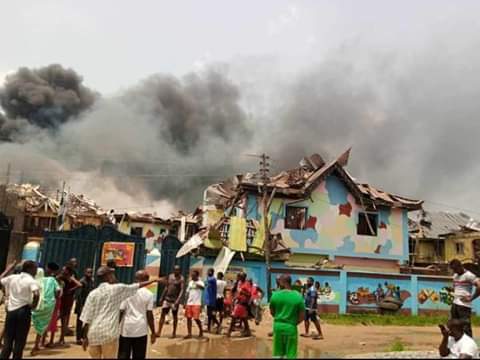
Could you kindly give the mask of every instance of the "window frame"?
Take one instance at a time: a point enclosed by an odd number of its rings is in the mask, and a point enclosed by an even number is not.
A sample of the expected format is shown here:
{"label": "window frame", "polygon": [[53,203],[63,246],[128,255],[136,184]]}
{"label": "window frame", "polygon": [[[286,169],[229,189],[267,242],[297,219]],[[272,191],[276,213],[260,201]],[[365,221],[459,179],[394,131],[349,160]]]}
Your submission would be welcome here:
{"label": "window frame", "polygon": [[[299,206],[285,204],[285,217],[284,228],[290,230],[305,230],[306,228],[306,223],[308,219],[308,207],[306,206]],[[289,208],[302,209],[306,210],[305,211],[303,226],[304,227],[291,227],[287,226],[288,216],[288,210]]]}
{"label": "window frame", "polygon": [[[379,212],[377,211],[358,211],[357,218],[356,231],[356,235],[359,236],[376,237],[378,236],[379,222]],[[366,228],[367,228],[369,232],[368,234],[364,234],[359,232],[360,220],[361,215],[366,215],[365,219],[366,218],[370,219],[371,214],[375,216],[375,224],[373,224],[371,220],[370,222],[374,230],[374,234],[370,234],[370,228],[366,222]]]}

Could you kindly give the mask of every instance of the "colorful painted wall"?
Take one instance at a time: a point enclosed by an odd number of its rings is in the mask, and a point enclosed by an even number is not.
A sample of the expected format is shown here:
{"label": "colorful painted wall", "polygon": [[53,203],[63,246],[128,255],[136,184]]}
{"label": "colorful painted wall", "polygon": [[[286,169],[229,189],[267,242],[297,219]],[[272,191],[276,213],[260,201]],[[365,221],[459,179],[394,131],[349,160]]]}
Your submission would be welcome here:
{"label": "colorful painted wall", "polygon": [[142,228],[142,236],[146,238],[146,249],[149,251],[156,249],[161,250],[161,239],[160,234],[163,229],[167,234],[169,229],[166,225],[156,223],[130,222],[124,221],[119,228],[119,232],[120,231],[127,234],[131,234],[131,229],[136,228]]}
{"label": "colorful painted wall", "polygon": [[[281,233],[284,240],[294,253],[305,253],[348,256],[400,260],[408,260],[408,225],[407,212],[399,208],[382,208],[378,213],[378,227],[377,236],[367,236],[357,235],[358,214],[363,211],[362,207],[356,204],[355,200],[341,180],[334,175],[330,175],[312,194],[310,199],[295,203],[290,206],[308,207],[306,225],[304,230],[285,229],[285,219],[286,205],[292,201],[278,198],[273,201],[270,211],[272,219],[272,233]],[[247,218],[255,218],[259,221],[261,212],[261,200],[254,195],[248,197]]]}

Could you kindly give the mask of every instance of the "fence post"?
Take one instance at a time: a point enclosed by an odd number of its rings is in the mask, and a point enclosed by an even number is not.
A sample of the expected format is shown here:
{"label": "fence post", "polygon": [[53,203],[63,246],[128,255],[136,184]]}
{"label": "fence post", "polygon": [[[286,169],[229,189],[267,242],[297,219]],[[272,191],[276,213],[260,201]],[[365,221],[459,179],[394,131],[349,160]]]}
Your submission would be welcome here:
{"label": "fence post", "polygon": [[339,313],[341,314],[346,314],[347,312],[347,283],[348,281],[347,272],[341,269],[340,273],[340,277],[339,281],[340,285],[340,292]]}
{"label": "fence post", "polygon": [[414,315],[418,315],[418,307],[419,307],[417,295],[418,295],[418,276],[416,275],[411,275],[411,280],[410,278],[411,284],[411,314]]}

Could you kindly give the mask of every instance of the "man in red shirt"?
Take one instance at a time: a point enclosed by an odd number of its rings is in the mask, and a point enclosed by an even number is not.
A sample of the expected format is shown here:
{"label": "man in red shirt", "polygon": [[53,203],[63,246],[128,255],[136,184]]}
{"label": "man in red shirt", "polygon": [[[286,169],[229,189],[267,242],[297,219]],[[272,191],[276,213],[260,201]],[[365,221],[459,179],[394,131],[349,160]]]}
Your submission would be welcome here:
{"label": "man in red shirt", "polygon": [[252,294],[252,288],[250,284],[246,279],[246,274],[242,272],[237,275],[237,283],[235,295],[233,312],[229,330],[228,329],[227,337],[230,337],[236,322],[240,320],[244,327],[244,332],[243,330],[242,336],[247,337],[251,336],[251,333],[248,322],[248,308],[249,304]]}

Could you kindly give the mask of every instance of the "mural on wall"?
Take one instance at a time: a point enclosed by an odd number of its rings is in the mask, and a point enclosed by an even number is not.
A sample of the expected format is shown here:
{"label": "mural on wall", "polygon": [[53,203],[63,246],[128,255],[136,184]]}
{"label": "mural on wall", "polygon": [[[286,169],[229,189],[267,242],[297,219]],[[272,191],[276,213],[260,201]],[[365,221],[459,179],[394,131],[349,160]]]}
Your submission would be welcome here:
{"label": "mural on wall", "polygon": [[[340,301],[340,292],[334,289],[338,288],[338,279],[331,277],[327,277],[329,281],[325,281],[325,276],[313,276],[314,280],[315,288],[316,286],[318,296],[317,300],[318,304],[338,304]],[[303,276],[299,277],[297,276],[293,276],[292,279],[298,288],[301,289],[303,288],[307,281],[308,276]]]}
{"label": "mural on wall", "polygon": [[[302,229],[287,229],[285,225],[286,209],[286,203],[281,199],[275,199],[271,204],[272,227],[272,233],[281,233],[284,240],[291,249],[304,253],[316,253],[321,252],[347,255],[352,256],[383,257],[405,259],[409,256],[405,247],[408,232],[406,212],[398,208],[391,209],[387,208],[378,210],[377,236],[369,236],[357,235],[357,225],[362,208],[358,205],[341,180],[331,174],[312,193],[310,199],[300,202],[295,202],[295,207],[307,207],[307,215]],[[261,212],[259,200],[253,196],[248,196],[247,217],[258,219]]]}
{"label": "mural on wall", "polygon": [[412,296],[409,291],[403,289],[395,283],[383,282],[385,283],[378,283],[377,287],[371,290],[369,287],[365,287],[363,286],[359,287],[354,291],[347,291],[347,300],[349,304],[354,305],[368,305],[379,304],[387,298],[393,298],[403,303]]}
{"label": "mural on wall", "polygon": [[449,286],[442,286],[442,284],[438,284],[437,286],[429,286],[421,287],[417,295],[417,298],[420,308],[439,309],[448,310],[451,305],[452,305],[454,297],[453,292],[453,287]]}

